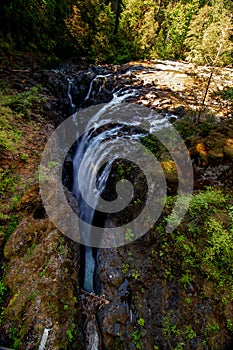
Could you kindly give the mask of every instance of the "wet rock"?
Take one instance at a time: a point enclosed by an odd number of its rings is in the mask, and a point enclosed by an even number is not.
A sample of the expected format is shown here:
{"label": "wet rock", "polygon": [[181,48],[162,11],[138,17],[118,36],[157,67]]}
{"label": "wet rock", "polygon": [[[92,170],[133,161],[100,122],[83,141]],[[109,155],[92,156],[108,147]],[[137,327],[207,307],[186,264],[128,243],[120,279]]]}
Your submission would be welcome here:
{"label": "wet rock", "polygon": [[92,81],[95,77],[96,76],[94,72],[90,71],[86,72],[80,72],[77,76],[72,79],[72,84],[71,93],[73,101],[74,104],[78,107],[80,106],[85,99],[87,95]]}

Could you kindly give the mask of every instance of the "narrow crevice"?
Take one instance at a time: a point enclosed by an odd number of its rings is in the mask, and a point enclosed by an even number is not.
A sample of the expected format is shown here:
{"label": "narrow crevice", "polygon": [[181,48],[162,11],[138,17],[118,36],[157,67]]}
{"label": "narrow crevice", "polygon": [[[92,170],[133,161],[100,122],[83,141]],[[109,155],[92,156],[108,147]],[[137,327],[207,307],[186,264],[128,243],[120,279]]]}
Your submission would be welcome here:
{"label": "narrow crevice", "polygon": [[[85,281],[85,271],[86,269],[85,264],[86,246],[82,245],[80,245],[80,264],[78,276],[78,284],[81,289],[81,290],[85,290],[84,281]],[[93,292],[96,294],[98,294],[98,284],[96,278],[96,269],[97,271],[96,261],[97,249],[95,248],[91,248],[93,257],[95,262],[93,277],[93,290],[86,290],[88,292]]]}

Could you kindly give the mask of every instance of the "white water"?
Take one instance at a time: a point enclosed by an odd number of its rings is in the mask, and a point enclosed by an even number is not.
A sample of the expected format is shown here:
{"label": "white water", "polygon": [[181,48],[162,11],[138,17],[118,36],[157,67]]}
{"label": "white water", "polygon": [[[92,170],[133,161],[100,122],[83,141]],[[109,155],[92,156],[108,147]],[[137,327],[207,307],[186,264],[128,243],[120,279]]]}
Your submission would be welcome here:
{"label": "white water", "polygon": [[68,90],[67,92],[70,104],[71,109],[71,113],[72,115],[75,111],[76,107],[74,103],[73,104],[72,94],[71,96],[72,81],[69,77],[67,80],[68,80]]}
{"label": "white water", "polygon": [[[114,93],[111,101],[107,103],[95,114],[89,119],[85,129],[86,131],[79,140],[73,159],[73,186],[72,190],[78,200],[79,204],[80,220],[91,225],[80,224],[80,231],[85,245],[84,270],[84,279],[83,288],[89,292],[93,292],[95,288],[94,283],[94,279],[96,263],[93,254],[93,249],[90,243],[90,237],[95,233],[91,227],[100,198],[106,186],[114,161],[119,158],[123,158],[117,150],[122,138],[133,140],[140,140],[145,134],[135,132],[137,126],[140,126],[142,121],[142,115],[136,113],[133,117],[132,122],[127,122],[128,129],[125,128],[124,117],[120,118],[117,126],[113,124],[114,119],[111,119],[111,110],[119,105],[128,98],[136,95],[139,91],[132,89],[126,90],[122,89]],[[167,114],[164,118],[155,116],[155,113],[149,112],[145,118],[149,125],[149,129],[145,128],[152,133],[170,125],[168,121],[171,117],[176,119],[176,115]],[[100,341],[96,324],[93,320],[87,323],[86,330],[91,327],[91,332],[87,333],[88,350],[98,350]],[[92,95],[93,85],[96,80],[100,79],[97,89],[99,93],[104,85],[102,79],[112,74],[96,76],[91,82],[85,100],[88,100]],[[71,91],[71,87],[72,81],[69,80],[68,93],[71,106],[73,106]],[[129,132],[131,125],[134,133]],[[119,107],[118,111],[123,111]],[[131,74],[130,70],[127,74]],[[101,169],[101,173],[97,173]],[[103,126],[108,124],[108,127]]]}
{"label": "white water", "polygon": [[[85,101],[89,99],[92,91],[93,89],[93,83],[99,79],[103,79],[111,75],[112,74],[107,74],[105,75],[98,75],[93,78],[90,84],[90,86],[87,94],[84,100],[85,100]],[[101,90],[101,84],[98,91],[98,94]]]}
{"label": "white water", "polygon": [[[137,90],[121,90],[114,93],[112,100],[108,103],[104,104],[102,108],[88,120],[84,133],[78,143],[75,154],[73,158],[73,186],[72,191],[78,200],[79,204],[80,219],[85,223],[80,223],[80,230],[85,247],[84,289],[90,292],[94,291],[94,284],[95,260],[93,254],[93,250],[91,247],[91,236],[95,234],[93,231],[92,226],[96,208],[102,193],[105,188],[113,163],[119,156],[116,150],[120,143],[122,138],[133,139],[140,139],[142,134],[129,135],[128,132],[123,130],[124,122],[120,125],[114,126],[110,129],[106,129],[104,125],[112,123],[111,116],[111,110],[122,103],[127,98],[135,96],[138,92]],[[147,116],[151,132],[166,125],[168,120],[164,118],[155,119],[153,114]],[[109,75],[99,75],[92,80],[87,94],[85,100],[89,98],[93,87],[93,82],[97,79],[105,77]],[[134,120],[128,126],[134,127],[140,124],[140,116],[135,115]],[[104,164],[106,165],[99,176],[98,171]],[[101,130],[96,130],[102,126]]]}
{"label": "white water", "polygon": [[[122,126],[117,126],[111,129],[104,130],[99,133],[95,131],[107,121],[100,120],[100,117],[111,107],[119,104],[127,98],[136,95],[134,91],[126,91],[122,95],[120,90],[116,93],[114,93],[113,98],[108,104],[104,105],[102,109],[91,118],[86,127],[88,133],[84,133],[76,148],[76,152],[73,158],[73,186],[72,191],[78,200],[79,204],[80,219],[85,222],[91,225],[93,221],[95,210],[101,194],[105,188],[112,166],[114,160],[117,159],[117,155],[109,160],[107,157],[110,151],[114,148],[114,144],[119,141],[117,136]],[[93,233],[91,227],[81,223],[80,226],[81,235],[85,244],[85,260],[84,283],[83,288],[91,293],[94,289],[94,285],[93,281],[95,268],[95,260],[93,256],[93,250],[90,246],[90,237]],[[107,161],[107,163],[101,175],[97,178],[96,168],[98,169]],[[85,196],[86,201],[82,200]],[[94,188],[96,189],[94,191],[90,190]]]}

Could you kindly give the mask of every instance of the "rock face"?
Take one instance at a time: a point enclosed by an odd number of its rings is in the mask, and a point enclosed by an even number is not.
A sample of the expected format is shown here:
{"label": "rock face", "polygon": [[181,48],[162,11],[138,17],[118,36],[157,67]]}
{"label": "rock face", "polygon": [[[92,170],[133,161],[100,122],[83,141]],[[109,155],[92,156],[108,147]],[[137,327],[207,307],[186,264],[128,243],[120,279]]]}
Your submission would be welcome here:
{"label": "rock face", "polygon": [[[4,208],[8,222],[1,219],[5,229],[13,232],[7,240],[1,235],[0,257],[5,267],[2,283],[2,269],[0,274],[2,287],[4,282],[4,299],[1,292],[0,301],[1,305],[0,346],[10,347],[16,349],[51,349],[66,349],[71,345],[76,349],[84,349],[83,321],[79,297],[78,274],[80,263],[79,246],[66,238],[52,224],[47,217],[40,197],[37,173],[40,160],[46,141],[56,127],[69,113],[69,101],[67,93],[68,86],[66,77],[61,72],[47,71],[28,67],[20,69],[12,69],[8,67],[1,70],[1,78],[7,83],[14,94],[28,91],[32,87],[40,85],[41,108],[38,113],[37,107],[26,116],[15,116],[11,126],[20,132],[20,141],[13,150],[7,150],[0,153],[1,169],[1,174],[9,174],[5,181],[12,179],[4,195]],[[68,202],[76,209],[76,199],[67,191]],[[43,334],[47,334],[43,341],[44,345],[42,346]]]}
{"label": "rock face", "polygon": [[77,280],[77,276],[78,250],[71,249],[70,243],[65,241],[64,237],[50,224],[48,219],[35,220],[30,217],[24,219],[17,229],[11,236],[6,245],[4,250],[5,258],[9,260],[6,272],[5,285],[10,289],[13,296],[10,303],[5,310],[5,316],[4,329],[7,333],[12,326],[13,319],[15,328],[20,330],[20,336],[17,340],[19,345],[22,344],[22,348],[27,349],[32,349],[39,345],[44,329],[50,328],[48,343],[51,349],[59,349],[65,347],[67,342],[67,336],[66,331],[71,327],[75,305],[76,292],[74,286]]}
{"label": "rock face", "polygon": [[[104,296],[109,302],[96,312],[102,349],[175,349],[179,348],[188,349],[223,349],[230,343],[231,337],[230,333],[223,325],[221,332],[207,331],[214,320],[218,323],[221,318],[223,319],[227,309],[222,306],[217,307],[206,285],[205,277],[196,275],[191,276],[189,271],[178,273],[183,263],[176,259],[175,253],[167,238],[160,238],[161,227],[159,226],[136,242],[125,247],[116,249],[98,249],[97,256],[96,283],[99,294]],[[109,79],[115,90],[133,88],[138,90],[137,96],[128,101],[145,105],[157,110],[162,114],[171,116],[172,120],[180,119],[197,108],[195,98],[201,99],[202,92],[200,88],[204,91],[205,85],[200,83],[195,74],[206,74],[207,72],[201,71],[194,73],[195,67],[191,65],[168,62],[149,63],[146,67],[140,64],[128,65],[123,72],[117,69]],[[223,112],[212,98],[216,85],[213,81],[205,113],[213,113],[220,119],[224,115],[226,119],[224,133],[214,130],[204,133],[198,138],[190,138],[191,143],[190,150],[193,158],[197,184],[198,188],[203,187],[207,182],[212,185],[230,182],[231,162],[226,161],[230,156],[232,124],[227,118],[231,117],[230,104]],[[174,161],[166,158],[166,153],[161,153],[161,160],[170,192],[173,193],[177,183],[177,173],[174,169]],[[87,95],[86,105],[108,101],[108,99],[98,100],[100,85],[104,82],[98,77],[92,79],[93,92]],[[220,83],[218,79],[218,90],[227,86],[228,81]],[[220,163],[216,170],[216,159]],[[222,177],[224,171],[226,178]]]}
{"label": "rock face", "polygon": [[[193,266],[183,272],[183,260],[187,259],[186,254],[178,255],[178,248],[174,246],[175,237],[166,234],[162,229],[164,218],[143,237],[133,243],[117,249],[97,249],[95,280],[98,296],[81,292],[78,284],[81,262],[79,245],[65,238],[51,223],[47,217],[40,199],[38,185],[33,183],[22,196],[17,210],[22,214],[23,218],[6,243],[4,249],[6,267],[4,283],[8,290],[4,308],[4,316],[1,328],[1,344],[21,349],[38,349],[45,329],[49,329],[46,349],[102,349],[125,350],[144,349],[148,350],[187,349],[224,349],[231,341],[230,322],[233,318],[232,304],[227,299],[225,306],[215,301],[218,295],[212,282],[205,278],[204,273],[195,274]],[[196,135],[193,131],[193,125],[184,118],[193,117],[200,106],[204,92],[206,79],[210,71],[208,67],[199,68],[182,62],[155,61],[151,62],[135,62],[120,66],[85,67],[80,65],[63,64],[59,70],[18,72],[11,83],[13,90],[22,91],[38,83],[42,84],[42,96],[48,97],[43,106],[43,121],[38,128],[38,144],[42,139],[40,153],[50,134],[59,123],[74,112],[72,104],[79,108],[84,108],[94,104],[110,102],[115,91],[136,90],[136,94],[126,101],[148,106],[167,117],[171,122],[182,121],[180,133],[187,143],[194,165],[196,189],[201,189],[206,185],[231,187],[233,150],[231,105],[227,102],[218,102],[217,91],[226,88],[233,76],[232,70],[227,69],[217,72],[213,80],[201,118],[214,113],[216,124],[221,122],[222,130],[201,128]],[[173,160],[167,157],[167,150],[160,150],[158,155],[167,180],[169,194],[176,194],[177,174]],[[64,165],[63,182],[70,190],[72,182],[72,157],[69,153]],[[77,211],[77,202],[67,190],[68,203]],[[38,155],[34,158],[31,174],[35,171],[40,159]],[[3,79],[9,82],[13,72],[8,71],[3,74]]]}

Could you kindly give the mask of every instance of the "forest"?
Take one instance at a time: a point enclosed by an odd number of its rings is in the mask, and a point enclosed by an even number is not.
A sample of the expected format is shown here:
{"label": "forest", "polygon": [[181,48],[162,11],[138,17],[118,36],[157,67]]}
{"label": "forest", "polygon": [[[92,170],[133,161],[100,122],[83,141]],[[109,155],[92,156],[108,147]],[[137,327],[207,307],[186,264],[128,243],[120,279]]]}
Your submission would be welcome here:
{"label": "forest", "polygon": [[90,62],[101,63],[121,63],[138,59],[173,59],[184,60],[201,64],[224,66],[232,64],[232,50],[233,46],[232,25],[232,15],[233,5],[231,0],[116,0],[112,1],[90,0],[63,0],[59,1],[51,0],[16,0],[10,1],[2,0],[0,6],[0,48],[2,53],[17,50],[32,52],[39,51],[46,53],[52,61],[69,56],[84,57]]}

